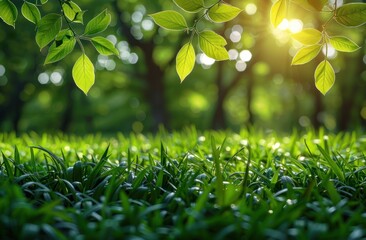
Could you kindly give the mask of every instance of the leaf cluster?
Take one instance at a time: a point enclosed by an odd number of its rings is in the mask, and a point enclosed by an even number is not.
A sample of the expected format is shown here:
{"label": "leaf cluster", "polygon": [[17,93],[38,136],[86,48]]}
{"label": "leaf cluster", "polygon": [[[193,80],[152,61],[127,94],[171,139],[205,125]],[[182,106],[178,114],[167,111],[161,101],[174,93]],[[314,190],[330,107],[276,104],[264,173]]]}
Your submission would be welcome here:
{"label": "leaf cluster", "polygon": [[223,1],[219,1],[211,6],[206,6],[204,0],[174,0],[175,4],[184,11],[190,13],[203,13],[194,22],[192,26],[188,26],[186,18],[180,13],[172,10],[167,10],[149,15],[152,17],[156,24],[163,28],[174,31],[184,31],[190,34],[190,38],[188,42],[183,45],[176,57],[176,70],[180,78],[181,82],[191,73],[194,67],[196,58],[195,51],[193,44],[193,40],[197,35],[199,48],[203,53],[217,61],[229,60],[229,55],[225,47],[227,44],[226,40],[220,35],[210,30],[199,30],[197,27],[198,22],[203,19],[207,19],[214,23],[220,23],[227,22],[235,18],[242,10]]}
{"label": "leaf cluster", "polygon": [[[41,50],[49,45],[48,52],[44,64],[49,64],[57,62],[63,59],[73,51],[77,42],[82,52],[81,55],[75,63],[72,72],[73,77],[76,84],[86,95],[94,83],[95,78],[94,67],[92,63],[86,54],[84,49],[83,42],[87,42],[91,43],[99,54],[106,55],[120,55],[114,44],[104,37],[94,35],[101,33],[107,29],[111,21],[111,15],[105,9],[86,24],[84,32],[79,34],[74,29],[74,24],[84,25],[84,12],[77,3],[69,0],[58,0],[60,6],[59,8],[60,12],[56,13],[49,13],[43,16],[40,10],[48,1],[44,0],[38,5],[28,1],[24,1],[21,8],[21,12],[24,17],[36,26],[36,34],[35,39],[37,44]],[[9,0],[0,0],[0,18],[9,25],[15,27],[15,23],[18,16],[18,11],[14,4]]]}
{"label": "leaf cluster", "polygon": [[[328,31],[328,26],[332,20],[345,27],[351,28],[360,27],[366,23],[366,3],[348,3],[338,7],[336,0],[334,4],[329,4],[328,1],[295,0],[293,4],[298,4],[303,7],[311,10],[320,13],[326,8],[330,15],[328,20],[323,23],[321,30],[313,28],[305,28],[300,32],[292,35],[293,39],[303,44],[302,48],[298,50],[292,60],[292,65],[300,65],[308,63],[317,57],[322,50],[324,50],[325,59],[317,65],[314,76],[316,88],[324,95],[331,89],[335,81],[335,72],[331,64],[328,59],[328,50],[329,46],[340,52],[348,52],[346,53],[357,51],[360,47],[353,41],[345,36],[332,36]],[[276,27],[286,18],[290,3],[286,0],[278,0],[272,5],[270,16],[272,25]]]}

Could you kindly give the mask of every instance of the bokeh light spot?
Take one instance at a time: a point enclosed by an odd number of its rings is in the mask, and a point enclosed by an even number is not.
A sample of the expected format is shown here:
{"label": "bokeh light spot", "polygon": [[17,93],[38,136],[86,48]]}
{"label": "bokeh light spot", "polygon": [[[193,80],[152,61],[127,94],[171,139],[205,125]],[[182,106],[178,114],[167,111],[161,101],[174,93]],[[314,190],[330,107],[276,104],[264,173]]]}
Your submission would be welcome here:
{"label": "bokeh light spot", "polygon": [[2,65],[0,65],[0,77],[4,75],[6,71],[5,67]]}
{"label": "bokeh light spot", "polygon": [[240,52],[239,56],[241,60],[245,62],[249,62],[252,58],[252,53],[248,50],[244,50]]}
{"label": "bokeh light spot", "polygon": [[249,15],[254,15],[257,11],[257,7],[254,3],[250,3],[248,4],[247,4],[245,8],[245,12]]}
{"label": "bokeh light spot", "polygon": [[246,70],[247,66],[246,62],[240,60],[238,61],[237,62],[235,66],[238,72],[244,72]]}
{"label": "bokeh light spot", "polygon": [[48,83],[50,79],[49,75],[45,72],[44,72],[40,74],[39,73],[38,80],[40,84],[46,84]]}

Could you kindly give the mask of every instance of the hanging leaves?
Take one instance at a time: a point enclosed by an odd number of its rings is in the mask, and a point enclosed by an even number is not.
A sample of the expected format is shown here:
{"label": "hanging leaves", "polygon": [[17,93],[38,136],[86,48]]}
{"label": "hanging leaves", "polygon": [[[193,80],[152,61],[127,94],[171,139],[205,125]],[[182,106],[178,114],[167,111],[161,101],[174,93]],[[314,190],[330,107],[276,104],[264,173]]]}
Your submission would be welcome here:
{"label": "hanging leaves", "polygon": [[47,56],[44,64],[48,64],[56,62],[64,58],[70,53],[71,53],[74,48],[76,42],[75,38],[70,30],[65,29],[60,32],[53,43],[48,50],[48,54]]}
{"label": "hanging leaves", "polygon": [[287,12],[287,0],[278,0],[278,1],[274,3],[271,9],[270,14],[270,20],[273,26],[276,27],[286,18]]}
{"label": "hanging leaves", "polygon": [[314,77],[315,77],[315,84],[317,89],[324,95],[330,90],[333,85],[335,81],[335,73],[333,68],[329,62],[330,61],[324,60],[317,66]]}
{"label": "hanging leaves", "polygon": [[109,14],[106,8],[105,10],[89,21],[86,26],[84,34],[87,35],[92,35],[103,32],[109,25],[111,21],[111,17],[110,12]]}
{"label": "hanging leaves", "polygon": [[314,45],[301,48],[292,59],[292,65],[301,65],[309,62],[315,58],[319,53],[322,47],[322,45],[318,44],[320,45]]}
{"label": "hanging leaves", "polygon": [[329,42],[333,47],[335,49],[338,51],[343,52],[353,52],[361,48],[354,42],[346,37],[340,36],[329,37]]}
{"label": "hanging leaves", "polygon": [[215,5],[208,11],[208,15],[211,20],[218,23],[226,22],[231,20],[235,18],[242,10],[238,8],[228,4],[226,3],[220,2]]}
{"label": "hanging leaves", "polygon": [[41,49],[47,45],[52,41],[54,40],[56,36],[60,31],[62,26],[61,15],[52,13],[45,16],[39,21],[36,36],[36,41],[40,49]]}
{"label": "hanging leaves", "polygon": [[149,15],[153,18],[153,19],[155,23],[161,27],[162,27],[169,30],[179,30],[177,31],[189,29],[186,21],[184,17],[179,13],[175,11],[171,10],[166,10],[168,11],[164,11]]}
{"label": "hanging leaves", "polygon": [[194,67],[195,62],[195,58],[196,58],[194,49],[191,43],[192,42],[189,42],[184,45],[180,50],[177,55],[176,60],[176,70],[180,78],[181,82],[183,82],[186,77],[191,73]]}
{"label": "hanging leaves", "polygon": [[76,85],[80,89],[87,95],[88,92],[93,85],[95,80],[94,66],[93,65],[89,58],[83,53],[78,59],[75,63],[72,70],[72,75]]}
{"label": "hanging leaves", "polygon": [[114,55],[118,56],[119,54],[119,52],[115,47],[113,43],[107,39],[103,37],[97,36],[98,37],[93,37],[91,40],[93,45],[98,52],[99,53],[103,55],[109,56],[110,55]]}
{"label": "hanging leaves", "polygon": [[194,13],[199,11],[203,9],[204,7],[204,1],[202,0],[173,0],[175,4],[185,11],[189,12],[193,12]]}
{"label": "hanging leaves", "polygon": [[199,33],[199,45],[202,51],[208,56],[218,61],[225,60],[229,59],[229,55],[226,49],[223,47],[227,45],[226,41],[223,37],[216,33],[212,31],[208,30],[204,31]]}
{"label": "hanging leaves", "polygon": [[15,29],[15,22],[17,18],[18,15],[18,11],[16,7],[11,1],[7,0],[1,0],[0,3],[0,18],[7,24],[14,27]]}
{"label": "hanging leaves", "polygon": [[303,29],[301,32],[293,34],[292,37],[294,39],[305,45],[311,45],[318,44],[322,38],[322,34],[319,30],[311,28],[305,28],[307,29]]}
{"label": "hanging leaves", "polygon": [[350,4],[345,4],[335,10],[335,20],[339,23],[345,26],[350,27],[355,27],[360,26],[366,23],[366,3],[348,3]]}
{"label": "hanging leaves", "polygon": [[24,17],[29,21],[37,25],[41,18],[41,14],[39,10],[35,4],[30,3],[26,1],[25,1],[22,6],[21,8],[21,12]]}

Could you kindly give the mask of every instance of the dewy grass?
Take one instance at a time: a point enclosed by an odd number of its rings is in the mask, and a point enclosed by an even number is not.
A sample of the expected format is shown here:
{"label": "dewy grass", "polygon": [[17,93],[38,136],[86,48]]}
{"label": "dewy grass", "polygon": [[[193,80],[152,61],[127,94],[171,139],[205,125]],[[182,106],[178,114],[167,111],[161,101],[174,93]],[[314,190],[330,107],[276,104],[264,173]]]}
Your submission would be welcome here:
{"label": "dewy grass", "polygon": [[155,135],[118,135],[107,139],[100,135],[92,135],[81,137],[66,135],[37,135],[33,133],[17,137],[12,134],[0,134],[0,233],[1,239],[230,239],[366,239],[366,206],[365,202],[366,170],[366,137],[356,133],[342,133],[326,136],[323,130],[318,133],[311,131],[302,136],[298,133],[283,137],[252,130],[244,130],[239,133],[225,132],[197,132],[193,127],[185,131],[170,133],[163,131]]}

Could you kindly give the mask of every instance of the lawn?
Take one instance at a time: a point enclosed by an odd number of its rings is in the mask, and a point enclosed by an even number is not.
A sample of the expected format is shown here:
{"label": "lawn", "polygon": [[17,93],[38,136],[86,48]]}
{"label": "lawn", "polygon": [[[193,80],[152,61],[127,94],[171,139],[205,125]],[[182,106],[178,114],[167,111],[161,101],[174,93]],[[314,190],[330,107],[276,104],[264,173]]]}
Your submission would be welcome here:
{"label": "lawn", "polygon": [[167,132],[162,130],[154,135],[129,135],[117,134],[113,136],[94,135],[78,136],[60,134],[48,135],[26,134],[19,136],[12,134],[0,134],[0,223],[0,239],[251,239],[366,239],[366,156],[366,137],[360,132],[349,132],[333,134],[322,131],[294,132],[287,135],[278,135],[274,132],[251,129],[238,132],[220,131],[199,132],[192,127],[180,132]]}

